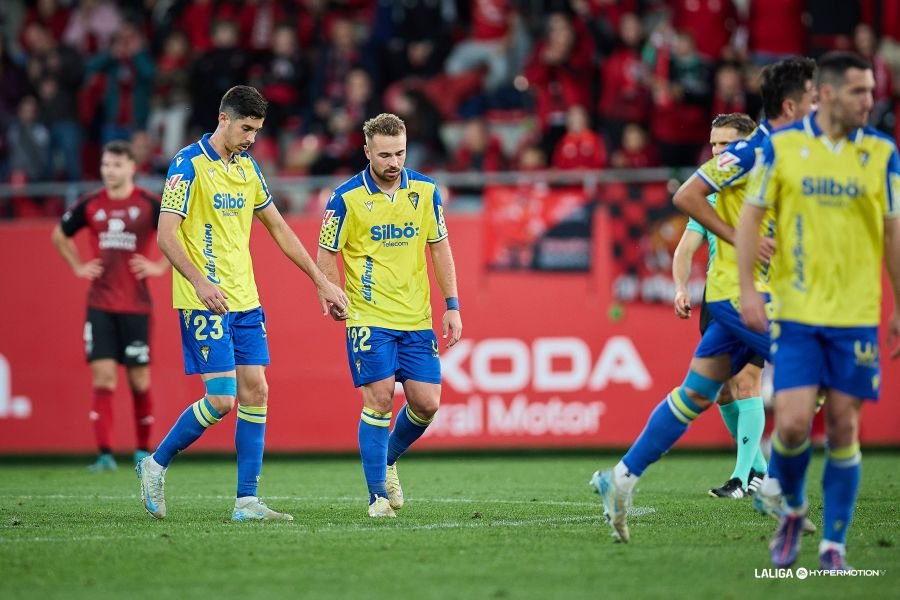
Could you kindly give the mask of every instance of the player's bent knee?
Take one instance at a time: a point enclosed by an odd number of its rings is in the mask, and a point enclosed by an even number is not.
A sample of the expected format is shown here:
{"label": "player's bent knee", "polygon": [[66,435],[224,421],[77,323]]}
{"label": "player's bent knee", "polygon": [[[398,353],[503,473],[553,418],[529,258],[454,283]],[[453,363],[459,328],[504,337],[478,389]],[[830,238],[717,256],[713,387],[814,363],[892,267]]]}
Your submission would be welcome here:
{"label": "player's bent knee", "polygon": [[758,377],[741,373],[733,378],[730,385],[732,394],[735,399],[742,399],[751,398],[759,395]]}
{"label": "player's bent knee", "polygon": [[206,396],[211,405],[222,415],[232,410],[237,394],[237,382],[235,377],[219,377],[210,379],[204,382],[206,389]]}
{"label": "player's bent knee", "polygon": [[719,382],[691,370],[687,376],[681,387],[689,397],[703,409],[708,408],[717,398],[724,384],[723,382]]}
{"label": "player's bent knee", "polygon": [[408,399],[410,407],[415,416],[424,421],[429,421],[433,419],[439,408],[439,399],[435,399],[422,402],[413,403]]}

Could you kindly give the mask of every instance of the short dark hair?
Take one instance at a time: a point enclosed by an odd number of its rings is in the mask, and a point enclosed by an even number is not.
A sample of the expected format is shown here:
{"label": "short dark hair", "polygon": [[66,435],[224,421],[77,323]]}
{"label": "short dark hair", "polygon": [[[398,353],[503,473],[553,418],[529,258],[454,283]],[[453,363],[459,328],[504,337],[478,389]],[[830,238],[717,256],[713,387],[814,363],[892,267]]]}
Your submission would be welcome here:
{"label": "short dark hair", "polygon": [[718,115],[712,120],[711,128],[733,128],[737,131],[739,135],[748,136],[756,128],[756,124],[750,116],[744,113],[729,113]]}
{"label": "short dark hair", "polygon": [[248,117],[262,119],[266,117],[268,102],[256,88],[250,86],[238,85],[229,89],[222,98],[220,105],[219,112],[224,112],[234,118],[240,119]]}
{"label": "short dark hair", "polygon": [[769,119],[778,118],[782,113],[782,104],[786,98],[799,98],[806,91],[806,82],[815,79],[816,65],[812,59],[804,57],[791,57],[767,66],[763,69],[760,79],[760,87],[765,117]]}
{"label": "short dark hair", "polygon": [[123,156],[125,156],[134,162],[135,158],[130,142],[123,140],[114,140],[107,143],[103,146],[102,153],[108,153]]}
{"label": "short dark hair", "polygon": [[872,69],[871,63],[856,53],[845,51],[835,51],[824,54],[819,58],[816,85],[820,86],[827,83],[838,87],[845,82],[846,72],[851,69],[868,70]]}

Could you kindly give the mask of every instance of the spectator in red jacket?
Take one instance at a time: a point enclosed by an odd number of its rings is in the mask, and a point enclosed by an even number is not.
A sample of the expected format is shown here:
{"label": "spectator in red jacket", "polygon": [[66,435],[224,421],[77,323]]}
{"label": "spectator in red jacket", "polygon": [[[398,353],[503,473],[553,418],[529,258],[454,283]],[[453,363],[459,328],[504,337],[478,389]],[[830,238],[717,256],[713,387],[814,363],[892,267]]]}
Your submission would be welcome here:
{"label": "spectator in red jacket", "polygon": [[748,39],[748,49],[754,64],[763,65],[773,63],[793,55],[804,55],[807,47],[807,37],[804,19],[806,0],[748,0],[746,24]]}
{"label": "spectator in red jacket", "polygon": [[54,40],[61,41],[70,19],[70,13],[68,8],[59,6],[58,0],[37,0],[32,7],[27,10],[19,28],[20,36],[19,41],[22,46],[28,46],[26,35],[29,25],[36,23],[47,29],[51,34]]}
{"label": "spectator in red jacket", "polygon": [[491,172],[499,171],[505,168],[505,160],[500,142],[495,136],[491,135],[484,120],[475,117],[465,123],[460,142],[455,152],[450,167],[450,171],[468,171]]}
{"label": "spectator in red jacket", "polygon": [[607,163],[606,151],[601,137],[591,130],[588,113],[584,107],[576,105],[569,108],[566,119],[567,131],[558,143],[554,152],[552,164],[554,168],[566,170],[575,169],[599,169],[605,167]]}
{"label": "spectator in red jacket", "polygon": [[471,0],[471,28],[468,37],[455,45],[447,59],[445,67],[448,74],[455,75],[481,68],[486,68],[484,87],[486,91],[493,91],[509,83],[513,79],[509,53],[512,43],[514,11],[511,0]]}
{"label": "spectator in red jacket", "polygon": [[650,73],[641,56],[641,46],[643,35],[641,23],[635,14],[629,13],[621,16],[619,28],[619,45],[601,65],[601,94],[598,107],[600,115],[603,120],[603,131],[611,148],[617,146],[627,123],[648,124],[652,100],[649,85]]}
{"label": "spectator in red jacket", "polygon": [[284,23],[275,27],[271,40],[271,50],[265,52],[257,69],[257,73],[252,84],[257,87],[269,103],[266,121],[267,127],[274,131],[279,131],[291,116],[299,115],[302,99],[301,93],[308,79],[306,65],[298,46],[296,29],[292,24]]}
{"label": "spectator in red jacket", "polygon": [[736,7],[732,0],[670,0],[672,11],[673,23],[676,29],[688,32],[695,41],[697,52],[707,60],[717,60],[722,54],[723,50],[730,42],[738,23]]}
{"label": "spectator in red jacket", "polygon": [[153,92],[151,98],[151,108],[147,128],[151,138],[160,144],[162,156],[173,157],[185,144],[188,118],[191,110],[190,95],[190,65],[188,40],[183,32],[176,30],[170,33],[165,41],[162,53],[158,60]]}
{"label": "spectator in red jacket", "polygon": [[715,75],[715,84],[710,121],[715,115],[738,113],[746,113],[747,107],[746,97],[743,88],[743,75],[739,65],[732,63],[723,63],[717,69]]}
{"label": "spectator in red jacket", "polygon": [[551,155],[559,138],[565,133],[566,112],[572,105],[587,106],[590,100],[590,57],[584,58],[582,54],[576,51],[576,38],[570,19],[561,13],[555,13],[548,18],[545,38],[536,47],[525,69],[528,86],[534,97],[538,119],[542,131],[544,148],[547,155]]}
{"label": "spectator in red jacket", "polygon": [[659,157],[655,148],[650,142],[646,130],[638,124],[630,123],[625,126],[622,137],[621,147],[612,154],[611,161],[611,166],[618,168],[650,168],[659,166]]}
{"label": "spectator in red jacket", "polygon": [[[861,0],[862,20],[875,30],[876,37],[881,39],[880,53],[891,67],[895,75],[894,82],[897,87],[896,94],[900,97],[900,0]],[[900,117],[897,121],[900,128]]]}
{"label": "spectator in red jacket", "polygon": [[877,48],[877,40],[873,28],[867,24],[861,23],[854,29],[854,49],[871,63],[875,79],[875,89],[873,93],[873,97],[875,104],[871,112],[871,118],[875,119],[886,110],[890,103],[893,95],[893,75],[890,67],[885,58]]}
{"label": "spectator in red jacket", "polygon": [[695,166],[697,154],[705,144],[705,132],[708,128],[708,119],[712,89],[712,79],[709,65],[695,50],[691,36],[686,32],[676,32],[670,46],[664,44],[656,47],[655,57],[654,105],[651,117],[651,132],[657,144],[663,164],[670,166]]}

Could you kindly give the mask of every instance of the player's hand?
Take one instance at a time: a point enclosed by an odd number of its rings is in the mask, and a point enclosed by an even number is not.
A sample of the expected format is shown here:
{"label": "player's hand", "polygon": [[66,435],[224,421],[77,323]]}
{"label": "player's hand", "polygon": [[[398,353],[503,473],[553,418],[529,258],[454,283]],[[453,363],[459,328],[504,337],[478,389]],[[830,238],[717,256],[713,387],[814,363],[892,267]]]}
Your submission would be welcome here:
{"label": "player's hand", "polygon": [[763,237],[760,242],[758,249],[758,260],[761,262],[766,264],[770,262],[777,248],[777,245],[775,239],[771,237]]}
{"label": "player's hand", "polygon": [[688,319],[691,315],[691,305],[690,298],[687,292],[683,290],[677,291],[674,300],[674,311],[677,316],[682,319]]}
{"label": "player's hand", "polygon": [[332,318],[336,321],[343,321],[349,319],[349,307],[342,310],[338,306],[333,304],[329,304],[329,313]]}
{"label": "player's hand", "polygon": [[446,346],[449,348],[455,345],[461,337],[462,333],[462,325],[460,311],[456,310],[446,310],[442,319],[442,338],[447,339],[449,333],[449,340]]}
{"label": "player's hand", "polygon": [[215,285],[205,278],[194,284],[195,291],[198,297],[207,309],[219,315],[224,315],[228,313],[229,309],[227,301],[227,296]]}
{"label": "player's hand", "polygon": [[900,312],[895,311],[890,318],[888,324],[887,344],[890,352],[890,357],[892,360],[900,357]]}
{"label": "player's hand", "polygon": [[317,291],[323,316],[331,314],[334,319],[336,315],[348,315],[341,318],[336,318],[336,320],[345,320],[349,314],[347,310],[349,304],[349,300],[342,289],[329,281],[325,280],[322,283],[317,285]]}
{"label": "player's hand", "polygon": [[743,321],[750,329],[763,333],[768,332],[768,320],[763,296],[758,291],[754,290],[751,292],[741,292],[741,316]]}
{"label": "player's hand", "polygon": [[140,254],[134,254],[129,261],[129,267],[131,271],[139,279],[143,279],[147,277],[153,277],[162,275],[166,270],[159,265],[156,261],[152,261]]}
{"label": "player's hand", "polygon": [[100,258],[96,258],[83,263],[78,267],[74,269],[74,271],[77,277],[87,279],[92,281],[100,277],[104,270]]}

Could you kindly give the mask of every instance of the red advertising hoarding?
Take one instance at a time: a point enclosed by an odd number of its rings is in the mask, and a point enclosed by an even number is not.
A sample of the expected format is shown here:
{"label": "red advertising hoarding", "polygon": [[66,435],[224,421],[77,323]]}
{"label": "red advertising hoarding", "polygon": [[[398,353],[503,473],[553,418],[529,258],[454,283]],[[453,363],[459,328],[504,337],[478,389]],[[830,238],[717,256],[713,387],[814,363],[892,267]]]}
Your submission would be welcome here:
{"label": "red advertising hoarding", "polygon": [[[681,380],[698,337],[696,321],[676,320],[669,305],[614,304],[611,292],[614,271],[608,214],[602,209],[593,212],[591,269],[587,273],[499,272],[485,268],[483,217],[450,215],[448,219],[458,275],[464,323],[464,338],[456,348],[442,351],[444,382],[442,405],[436,422],[417,448],[625,447],[636,437],[653,407]],[[84,452],[93,450],[89,413],[91,388],[81,340],[87,283],[74,277],[50,244],[51,223],[4,223],[0,231],[0,453]],[[255,271],[267,315],[272,364],[268,370],[270,401],[267,447],[270,451],[355,451],[360,399],[349,378],[342,325],[320,315],[315,294],[306,277],[283,256],[258,223],[252,244]],[[155,302],[151,355],[158,441],[185,406],[204,393],[198,377],[184,376],[176,313],[170,307],[171,284],[168,277],[150,283]],[[861,434],[865,443],[900,444],[900,370],[884,364],[882,402],[864,409]],[[730,437],[716,414],[696,422],[680,444],[694,446],[728,446]],[[122,373],[116,397],[115,447],[130,450],[134,440],[130,396]],[[230,416],[205,434],[195,447],[200,450],[216,451],[233,449],[233,427]],[[319,219],[307,218],[288,220],[308,247],[315,251]],[[441,314],[439,297],[434,299],[435,314]]]}

